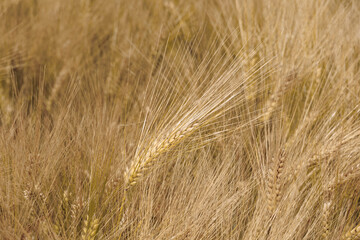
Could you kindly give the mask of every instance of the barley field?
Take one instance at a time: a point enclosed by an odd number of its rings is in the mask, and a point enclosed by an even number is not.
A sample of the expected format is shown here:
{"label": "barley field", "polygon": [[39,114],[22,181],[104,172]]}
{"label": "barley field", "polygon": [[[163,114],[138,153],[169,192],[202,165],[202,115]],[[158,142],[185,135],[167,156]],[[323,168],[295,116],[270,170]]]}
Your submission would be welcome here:
{"label": "barley field", "polygon": [[107,240],[116,239],[214,240],[218,239],[271,240],[349,240],[360,239],[360,0],[112,0],[0,0],[0,239],[8,240],[57,239]]}

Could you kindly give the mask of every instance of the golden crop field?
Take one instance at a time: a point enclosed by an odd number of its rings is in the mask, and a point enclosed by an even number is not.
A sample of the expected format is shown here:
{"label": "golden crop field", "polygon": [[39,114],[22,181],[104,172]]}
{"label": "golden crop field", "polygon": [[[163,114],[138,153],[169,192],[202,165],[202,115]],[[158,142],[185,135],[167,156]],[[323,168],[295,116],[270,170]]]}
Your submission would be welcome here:
{"label": "golden crop field", "polygon": [[360,239],[360,0],[59,0],[0,0],[0,239],[8,240],[57,239],[109,240],[116,239],[214,240],[218,239],[271,240],[349,240]]}

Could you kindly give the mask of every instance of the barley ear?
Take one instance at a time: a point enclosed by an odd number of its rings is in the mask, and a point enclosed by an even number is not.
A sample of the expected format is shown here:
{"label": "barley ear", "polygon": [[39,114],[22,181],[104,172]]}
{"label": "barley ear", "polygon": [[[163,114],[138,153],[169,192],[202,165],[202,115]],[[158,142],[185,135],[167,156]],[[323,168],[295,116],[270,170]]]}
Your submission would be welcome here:
{"label": "barley ear", "polygon": [[360,225],[357,226],[353,228],[353,229],[349,231],[343,236],[343,240],[355,240],[360,239]]}
{"label": "barley ear", "polygon": [[86,240],[93,240],[95,239],[98,232],[99,226],[99,219],[97,218],[95,218],[90,221],[89,215],[87,215],[85,220],[82,232],[81,239]]}
{"label": "barley ear", "polygon": [[285,157],[283,152],[281,152],[279,157],[278,157],[276,162],[274,158],[273,159],[273,167],[269,169],[267,182],[266,183],[266,194],[268,206],[268,211],[271,213],[276,209],[277,205],[281,198],[282,175],[283,173],[284,163]]}
{"label": "barley ear", "polygon": [[283,85],[280,85],[270,97],[268,101],[266,102],[265,107],[265,111],[263,117],[263,121],[265,122],[269,121],[272,115],[276,109],[279,104],[280,98],[285,93],[288,88],[291,81],[294,77],[295,76],[288,76],[282,84]]}
{"label": "barley ear", "polygon": [[145,173],[158,159],[162,154],[168,152],[183,141],[197,130],[200,125],[195,122],[184,128],[177,131],[171,133],[161,140],[159,141],[154,141],[146,153],[142,156],[138,156],[132,164],[130,169],[124,173],[126,180],[125,189],[126,191],[133,187]]}
{"label": "barley ear", "polygon": [[323,206],[322,217],[322,223],[323,231],[322,236],[324,240],[330,239],[329,238],[330,226],[329,222],[330,210],[331,205],[331,201],[326,201]]}

